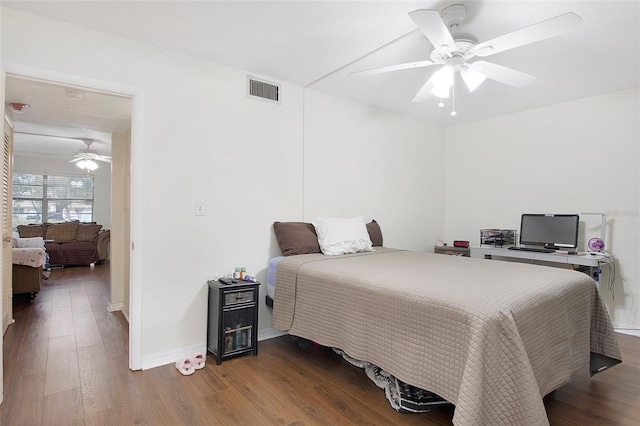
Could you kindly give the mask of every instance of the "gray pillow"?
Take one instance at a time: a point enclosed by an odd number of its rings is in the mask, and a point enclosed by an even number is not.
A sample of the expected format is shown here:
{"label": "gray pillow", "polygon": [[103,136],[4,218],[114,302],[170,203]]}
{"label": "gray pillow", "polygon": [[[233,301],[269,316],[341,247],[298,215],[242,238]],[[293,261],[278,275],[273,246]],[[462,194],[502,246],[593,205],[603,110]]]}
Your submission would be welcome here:
{"label": "gray pillow", "polygon": [[380,226],[375,220],[370,221],[372,222],[365,224],[371,241],[373,246],[383,246],[383,238]]}

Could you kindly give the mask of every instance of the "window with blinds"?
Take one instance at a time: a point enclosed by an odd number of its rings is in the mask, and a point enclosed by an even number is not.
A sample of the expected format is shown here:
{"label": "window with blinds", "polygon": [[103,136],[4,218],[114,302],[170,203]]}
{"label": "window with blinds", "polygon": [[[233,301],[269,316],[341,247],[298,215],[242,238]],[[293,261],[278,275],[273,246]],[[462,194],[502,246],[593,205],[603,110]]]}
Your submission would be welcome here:
{"label": "window with blinds", "polygon": [[59,176],[43,174],[13,173],[13,200],[12,213],[14,226],[33,223],[56,223],[74,220],[78,220],[82,222],[93,222],[94,178],[90,176]]}

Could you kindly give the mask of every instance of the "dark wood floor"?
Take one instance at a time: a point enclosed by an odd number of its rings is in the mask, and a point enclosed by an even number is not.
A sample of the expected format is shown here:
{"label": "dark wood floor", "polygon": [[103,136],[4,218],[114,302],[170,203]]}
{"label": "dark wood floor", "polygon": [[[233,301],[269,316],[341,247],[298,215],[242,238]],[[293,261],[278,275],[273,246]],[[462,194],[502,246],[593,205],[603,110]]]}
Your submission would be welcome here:
{"label": "dark wood floor", "polygon": [[[55,269],[34,302],[17,299],[14,303],[14,323],[4,336],[4,401],[0,408],[0,424],[5,425],[31,425],[50,424],[73,425],[127,425],[132,424],[165,425],[266,425],[367,424],[390,425],[451,425],[452,411],[428,413],[417,415],[396,413],[389,405],[382,391],[371,382],[363,371],[349,364],[340,357],[321,347],[299,348],[287,336],[260,342],[258,357],[247,356],[225,361],[218,367],[210,356],[205,368],[190,376],[183,376],[171,365],[140,372],[128,371],[128,325],[121,313],[107,313],[108,293],[108,266]],[[625,362],[591,379],[584,368],[575,373],[572,382],[546,397],[545,402],[551,425],[638,425],[640,412],[640,338],[618,335]]]}

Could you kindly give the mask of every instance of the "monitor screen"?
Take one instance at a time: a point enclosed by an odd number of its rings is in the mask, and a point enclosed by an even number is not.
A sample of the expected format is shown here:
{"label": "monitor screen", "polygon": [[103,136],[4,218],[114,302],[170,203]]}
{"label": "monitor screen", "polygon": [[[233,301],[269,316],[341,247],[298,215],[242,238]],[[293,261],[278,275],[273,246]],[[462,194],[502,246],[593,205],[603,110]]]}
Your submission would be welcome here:
{"label": "monitor screen", "polygon": [[521,218],[520,237],[520,244],[524,246],[543,246],[547,248],[576,248],[578,244],[578,238],[579,216],[576,214],[523,214]]}

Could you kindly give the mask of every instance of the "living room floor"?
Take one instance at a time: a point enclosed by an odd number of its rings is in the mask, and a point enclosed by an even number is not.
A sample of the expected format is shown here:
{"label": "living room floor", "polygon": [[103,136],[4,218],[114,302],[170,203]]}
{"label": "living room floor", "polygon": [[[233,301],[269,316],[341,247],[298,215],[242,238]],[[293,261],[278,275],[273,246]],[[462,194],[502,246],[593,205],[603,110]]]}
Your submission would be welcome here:
{"label": "living room floor", "polygon": [[[391,408],[382,391],[371,382],[362,369],[353,366],[328,349],[316,346],[301,349],[287,336],[259,342],[259,356],[244,356],[224,361],[219,367],[209,355],[205,368],[185,377],[172,365],[136,372],[128,370],[128,324],[121,312],[108,313],[109,291],[109,263],[92,267],[55,268],[32,303],[28,297],[14,298],[14,323],[4,335],[4,401],[0,406],[0,425],[102,425],[162,424],[173,425],[344,424],[451,425],[452,410],[418,414],[399,414]],[[582,426],[609,424],[635,425],[640,415],[640,356],[640,337],[617,334],[625,362],[591,379],[584,367],[573,375],[571,382],[545,397],[545,405],[551,425],[578,424]]]}

